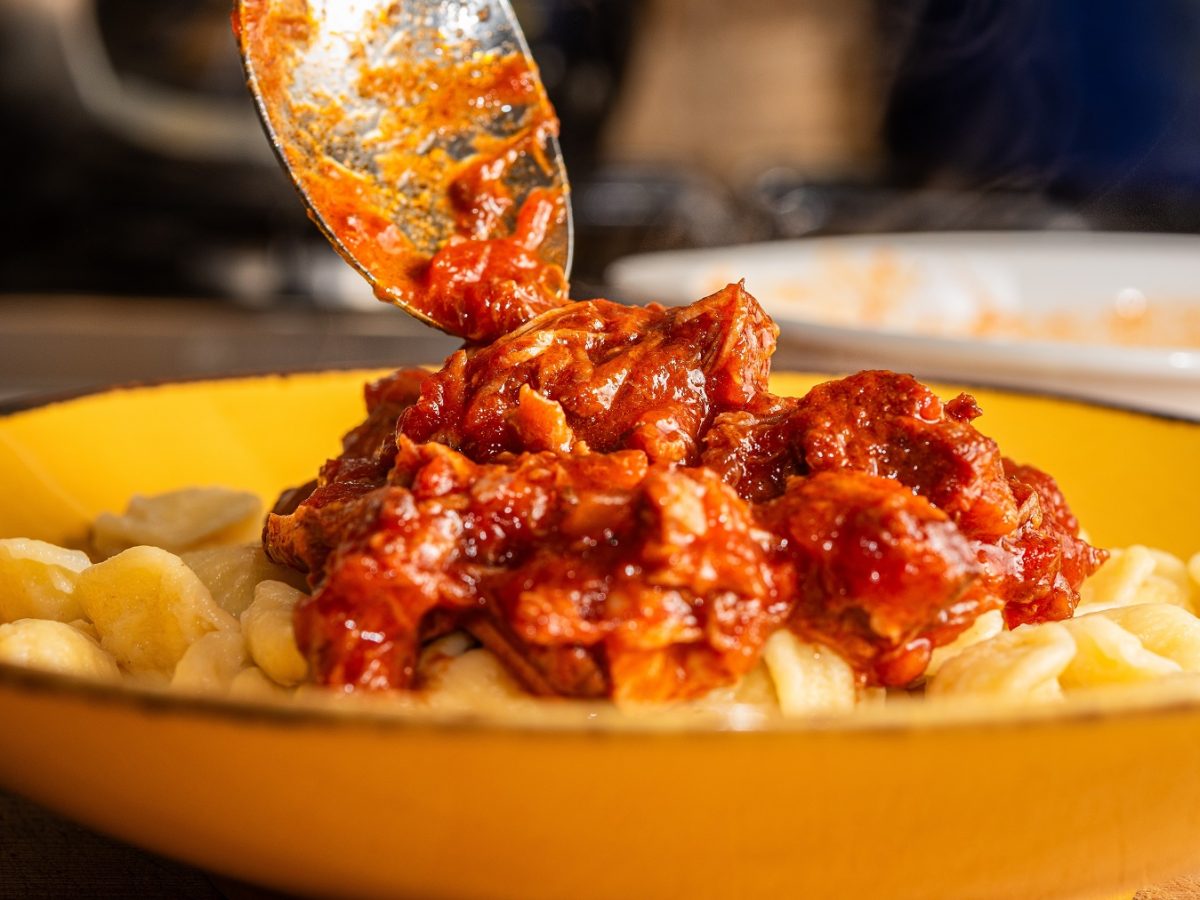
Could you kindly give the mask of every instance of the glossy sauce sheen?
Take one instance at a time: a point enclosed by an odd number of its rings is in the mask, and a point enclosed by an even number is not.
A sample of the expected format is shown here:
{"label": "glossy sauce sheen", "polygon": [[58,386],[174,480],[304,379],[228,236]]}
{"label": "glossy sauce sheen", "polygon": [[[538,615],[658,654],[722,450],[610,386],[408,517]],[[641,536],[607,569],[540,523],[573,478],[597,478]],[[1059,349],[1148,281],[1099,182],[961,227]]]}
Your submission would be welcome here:
{"label": "glossy sauce sheen", "polygon": [[630,308],[596,299],[549,310],[489,345],[456,352],[437,372],[405,369],[367,388],[368,419],[344,439],[344,454],[324,465],[315,483],[282,500],[266,526],[266,546],[272,558],[307,571],[317,591],[297,612],[297,636],[319,682],[373,689],[419,688],[415,663],[422,643],[451,629],[464,629],[490,648],[533,693],[626,701],[690,698],[735,681],[756,664],[766,637],[781,627],[833,648],[853,664],[864,684],[906,685],[922,676],[933,648],[950,642],[983,612],[1001,608],[1011,625],[1071,616],[1081,582],[1106,556],[1078,538],[1078,526],[1051,476],[1009,461],[972,423],[982,412],[967,394],[944,403],[912,377],[876,370],[820,385],[803,398],[773,397],[766,388],[777,328],[741,285],[733,285],[686,308]]}
{"label": "glossy sauce sheen", "polygon": [[[448,68],[435,62],[361,66],[354,90],[381,103],[380,184],[352,172],[325,154],[345,115],[336,100],[323,109],[293,108],[287,90],[291,64],[315,34],[305,0],[243,0],[246,18],[236,24],[273,124],[304,115],[309,126],[282,152],[340,252],[366,272],[377,293],[467,341],[437,372],[404,369],[366,388],[368,415],[311,484],[285,493],[266,523],[264,543],[271,558],[308,572],[315,593],[296,609],[296,635],[315,681],[370,690],[421,688],[417,662],[423,644],[451,630],[465,630],[493,653],[534,694],[634,701],[691,698],[735,681],[756,665],[767,637],[782,627],[835,650],[853,665],[864,685],[906,685],[922,677],[933,649],[951,641],[985,611],[1001,608],[1010,625],[1071,616],[1083,581],[1106,557],[1079,538],[1077,524],[1052,477],[1009,460],[972,424],[982,411],[967,394],[945,403],[908,375],[870,371],[818,386],[803,398],[773,397],[767,387],[777,328],[754,299],[736,283],[685,308],[629,308],[600,299],[568,304],[564,272],[543,258],[547,237],[566,215],[561,193],[534,190],[519,207],[504,185],[509,166],[546,163],[543,148],[558,126],[539,83],[519,55]],[[428,200],[453,209],[454,232],[447,240],[402,233],[383,185],[399,179],[422,186]],[[411,134],[449,134],[498,109],[525,109],[518,132],[484,140],[460,161],[405,143]]]}

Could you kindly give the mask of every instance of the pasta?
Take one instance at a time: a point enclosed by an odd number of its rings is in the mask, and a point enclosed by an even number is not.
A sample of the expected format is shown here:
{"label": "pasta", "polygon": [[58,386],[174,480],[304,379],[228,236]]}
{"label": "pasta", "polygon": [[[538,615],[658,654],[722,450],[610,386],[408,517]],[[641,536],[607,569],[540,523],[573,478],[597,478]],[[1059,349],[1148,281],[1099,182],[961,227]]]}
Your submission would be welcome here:
{"label": "pasta", "polygon": [[1067,629],[1059,622],[1033,626],[1022,626],[971,646],[945,662],[929,684],[929,695],[964,694],[983,694],[1025,698],[1032,702],[1060,699],[1063,695],[1059,677],[1070,663],[1076,651],[1076,645]]}
{"label": "pasta", "polygon": [[185,690],[223,693],[229,691],[235,678],[247,666],[248,656],[243,636],[234,629],[210,632],[197,640],[188,647],[176,665],[171,680],[171,687]]}
{"label": "pasta", "polygon": [[303,593],[286,584],[275,581],[262,581],[255,589],[253,602],[241,615],[242,631],[251,656],[260,669],[277,683],[283,685],[295,685],[304,680],[308,670],[307,664],[297,648],[292,623],[292,612]]}
{"label": "pasta", "polygon": [[930,684],[929,695],[977,694],[1037,700],[1055,699],[1068,692],[1084,688],[1138,682],[1189,672],[1200,673],[1200,620],[1186,610],[1165,602],[1107,608],[1061,622],[1024,626],[975,645],[946,662]]}
{"label": "pasta", "polygon": [[1136,545],[1112,551],[1110,559],[1082,586],[1080,604],[1073,619],[994,633],[981,643],[968,631],[955,643],[937,652],[929,670],[929,695],[974,694],[1048,700],[1082,688],[1137,682],[1188,672],[1200,672],[1200,621],[1195,614],[1200,607],[1200,553],[1186,562],[1162,550]]}
{"label": "pasta", "polygon": [[206,587],[178,556],[159,548],[139,545],[81,572],[77,587],[77,595],[84,612],[100,633],[100,643],[127,671],[169,675],[191,644],[208,632],[235,627],[236,620],[217,605]]}
{"label": "pasta", "polygon": [[262,670],[254,666],[249,666],[240,670],[234,677],[228,687],[228,693],[231,697],[248,700],[269,700],[284,699],[290,696],[290,692],[267,677]]}
{"label": "pasta", "polygon": [[1137,545],[1121,550],[1114,550],[1110,558],[1082,587],[1079,611],[1083,613],[1116,607],[1150,603],[1165,603],[1198,612],[1197,595],[1200,590],[1200,580],[1196,574],[1200,559],[1200,554],[1193,558],[1190,575],[1188,564],[1167,552]]}
{"label": "pasta", "polygon": [[66,623],[48,619],[21,619],[10,623],[0,624],[0,662],[26,666],[35,669],[104,680],[115,680],[121,676],[114,658],[102,649],[95,640],[84,631]]}
{"label": "pasta", "polygon": [[[267,560],[259,543],[243,543],[258,530],[262,504],[255,496],[224,489],[197,489],[134,499],[125,513],[100,515],[91,535],[100,561],[94,564],[87,554],[31,539],[0,540],[0,623],[0,662],[88,678],[115,680],[123,676],[162,681],[175,690],[256,699],[286,698],[289,686],[304,680],[307,665],[296,649],[290,613],[301,595],[302,577]],[[155,543],[124,546],[137,538]]]}
{"label": "pasta", "polygon": [[304,587],[303,577],[293,570],[276,565],[267,559],[259,541],[253,544],[221,545],[182,553],[181,558],[206,586],[218,604],[226,611],[239,617],[254,600],[256,586],[265,580],[280,581],[299,589]]}
{"label": "pasta", "polygon": [[1133,633],[1148,650],[1174,661],[1186,672],[1200,672],[1200,619],[1184,610],[1164,605],[1142,605],[1112,610],[1105,614],[1122,627]]}
{"label": "pasta", "polygon": [[1003,614],[998,610],[993,610],[978,617],[975,622],[952,643],[934,650],[926,672],[927,679],[936,675],[946,661],[956,656],[969,647],[999,635],[1004,629]]}
{"label": "pasta", "polygon": [[1059,683],[1066,690],[1105,684],[1133,683],[1182,672],[1179,664],[1149,650],[1134,632],[1123,627],[1103,613],[1081,616],[1066,626],[1075,644],[1075,649],[1071,660],[1059,677]]}
{"label": "pasta", "polygon": [[462,633],[453,633],[434,642],[424,651],[420,665],[436,706],[474,706],[494,700],[515,700],[528,696],[491,652],[472,646],[472,642]]}
{"label": "pasta", "polygon": [[[302,577],[269,561],[258,543],[246,543],[245,517],[259,509],[258,499],[231,491],[205,489],[134,500],[125,514],[100,516],[93,533],[103,558],[94,564],[86,553],[24,538],[0,541],[0,662],[99,680],[150,679],[176,690],[248,700],[273,701],[315,692],[306,682],[309,667],[296,646],[293,612],[304,596]],[[951,644],[936,649],[925,674],[928,696],[972,695],[1051,703],[1082,689],[1141,682],[1200,671],[1200,553],[1185,561],[1160,550],[1136,545],[1118,551],[1084,584],[1075,618],[1007,630],[999,610],[983,614]],[[717,688],[687,706],[720,711],[743,705],[796,717],[843,712],[886,698],[883,689],[863,689],[853,667],[833,650],[782,629],[767,639],[760,663],[733,685]],[[416,663],[424,702],[434,708],[472,709],[529,700],[529,695],[495,654],[457,630],[427,644]],[[121,546],[135,534],[181,549],[178,554],[163,545]],[[207,528],[198,522],[217,508],[223,511]]]}
{"label": "pasta", "polygon": [[65,622],[80,618],[83,614],[74,595],[79,574],[91,564],[86,553],[69,550],[40,541],[24,539],[0,540],[0,622],[9,622],[26,618],[48,619]]}
{"label": "pasta", "polygon": [[803,641],[790,632],[780,631],[771,636],[764,649],[763,659],[774,685],[780,710],[786,715],[801,715],[817,712],[834,712],[852,708],[857,702],[856,674],[846,661],[829,648]]}
{"label": "pasta", "polygon": [[92,544],[99,557],[108,558],[134,546],[150,545],[177,553],[216,545],[246,542],[256,538],[261,528],[262,504],[257,497],[249,493],[217,487],[178,490],[149,497],[135,496],[124,513],[120,515],[105,513],[97,518],[92,533]]}

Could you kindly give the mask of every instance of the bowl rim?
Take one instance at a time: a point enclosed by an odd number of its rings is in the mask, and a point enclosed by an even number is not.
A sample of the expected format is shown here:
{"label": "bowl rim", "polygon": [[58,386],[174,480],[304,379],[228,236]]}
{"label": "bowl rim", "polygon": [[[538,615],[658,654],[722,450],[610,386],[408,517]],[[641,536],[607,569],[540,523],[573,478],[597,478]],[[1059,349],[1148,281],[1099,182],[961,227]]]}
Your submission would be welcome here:
{"label": "bowl rim", "polygon": [[[325,366],[300,366],[274,370],[251,369],[226,371],[221,373],[127,380],[59,390],[41,391],[0,400],[0,420],[7,418],[105,394],[171,387],[175,385],[189,385],[247,380],[299,377],[330,373],[347,374],[360,373],[367,375],[377,372],[395,371],[395,367],[366,366],[359,364]],[[419,364],[412,368],[430,368],[431,364]]]}
{"label": "bowl rim", "polygon": [[[632,713],[603,702],[518,700],[513,710],[471,710],[422,707],[420,701],[351,697],[332,691],[323,696],[278,700],[211,695],[148,684],[108,682],[0,662],[0,691],[13,689],[29,694],[47,694],[156,715],[188,715],[224,721],[289,726],[366,727],[394,731],[457,734],[652,736],[746,734],[767,735],[896,733],[986,728],[993,729],[1086,724],[1115,717],[1148,717],[1200,714],[1200,675],[1180,675],[1154,682],[1087,689],[1060,703],[1034,703],[994,698],[963,697],[890,701],[885,705],[860,707],[848,712],[786,717],[745,704],[733,704],[720,711],[673,706],[649,708]],[[336,373],[369,375],[390,371],[385,367],[320,367],[147,380],[27,397],[0,404],[0,421],[104,394],[189,385]],[[953,386],[1063,402],[1200,428],[1200,417],[1164,413],[1128,405],[1101,402],[1055,392],[958,382]],[[822,377],[831,373],[788,371],[779,374]]]}
{"label": "bowl rim", "polygon": [[[341,366],[295,367],[271,371],[253,370],[181,377],[170,377],[116,382],[58,391],[36,392],[0,400],[0,420],[106,394],[209,383],[217,383],[242,380],[281,379],[326,374],[361,374],[368,377],[393,371],[399,368],[419,368],[434,370],[438,364],[431,363],[397,367],[348,364]],[[1110,411],[1136,415],[1173,423],[1200,425],[1200,413],[1167,412],[1130,402],[1107,401],[1065,390],[1040,389],[994,381],[981,381],[970,378],[914,376],[923,382],[938,386],[1004,393],[1031,399],[1058,401]],[[832,380],[850,374],[813,370],[790,369],[773,371],[770,375],[795,375],[803,377],[826,377]]]}
{"label": "bowl rim", "polygon": [[283,699],[239,698],[134,683],[110,682],[0,662],[0,692],[15,691],[28,696],[50,695],[59,700],[82,701],[92,708],[103,706],[157,718],[184,717],[234,724],[292,728],[368,729],[385,732],[542,737],[596,736],[642,738],[685,736],[756,735],[760,737],[838,734],[848,736],[893,735],[925,732],[1001,731],[1062,726],[1082,727],[1117,718],[1146,719],[1186,716],[1200,719],[1200,675],[1181,674],[1161,681],[1090,688],[1060,702],[1033,703],[1011,698],[951,697],[932,702],[916,697],[841,712],[789,717],[745,704],[710,710],[671,706],[624,710],[603,702],[521,698],[505,708],[477,709],[423,706],[420,701],[398,696],[361,696],[336,692]]}

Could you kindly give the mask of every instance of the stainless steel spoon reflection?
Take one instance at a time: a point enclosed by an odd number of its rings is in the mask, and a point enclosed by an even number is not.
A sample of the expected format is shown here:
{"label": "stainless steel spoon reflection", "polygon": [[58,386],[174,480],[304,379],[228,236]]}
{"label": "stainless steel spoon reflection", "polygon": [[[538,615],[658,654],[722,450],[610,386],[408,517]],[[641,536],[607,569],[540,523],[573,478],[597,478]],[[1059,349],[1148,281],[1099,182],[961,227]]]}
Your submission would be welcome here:
{"label": "stainless steel spoon reflection", "polygon": [[[234,19],[250,88],[273,146],[319,226],[340,254],[366,277],[378,295],[432,325],[465,337],[462,316],[429,300],[431,260],[455,243],[508,241],[557,273],[551,290],[564,294],[572,247],[572,229],[566,173],[557,141],[557,122],[508,0],[238,0]],[[464,266],[485,266],[493,248],[481,247]]]}

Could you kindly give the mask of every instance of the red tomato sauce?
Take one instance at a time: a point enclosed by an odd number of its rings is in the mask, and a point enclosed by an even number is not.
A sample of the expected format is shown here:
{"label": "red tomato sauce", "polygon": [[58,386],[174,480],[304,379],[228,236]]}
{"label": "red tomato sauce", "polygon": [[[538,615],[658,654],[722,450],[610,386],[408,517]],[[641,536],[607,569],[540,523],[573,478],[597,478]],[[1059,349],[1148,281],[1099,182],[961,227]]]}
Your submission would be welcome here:
{"label": "red tomato sauce", "polygon": [[[454,629],[469,633],[535,695],[642,700],[690,699],[735,682],[757,664],[766,639],[781,628],[833,649],[852,665],[863,685],[904,686],[921,679],[933,649],[951,642],[984,612],[1001,609],[1009,625],[1068,618],[1078,601],[1080,584],[1108,555],[1086,543],[1053,477],[1009,459],[973,423],[983,412],[969,394],[944,402],[911,376],[875,370],[819,385],[802,398],[775,397],[767,387],[778,328],[738,283],[683,308],[627,307],[601,299],[568,304],[565,273],[541,255],[547,236],[567,213],[561,192],[535,190],[518,208],[503,179],[508,166],[539,159],[558,122],[522,56],[447,72],[417,64],[360,70],[356,90],[387,108],[379,132],[394,137],[378,162],[386,178],[414,179],[453,211],[456,232],[430,251],[399,229],[378,185],[325,156],[325,141],[283,148],[290,166],[343,253],[367,270],[378,296],[404,304],[467,343],[435,372],[407,368],[366,387],[367,415],[312,483],[284,494],[266,523],[263,542],[272,559],[307,572],[315,592],[296,609],[296,637],[316,682],[360,690],[420,689],[417,659],[424,644]],[[282,97],[288,57],[313,37],[304,0],[287,0],[259,10],[241,36],[268,96]],[[532,109],[521,132],[482,143],[466,161],[404,145],[414,126],[452,130],[490,109]],[[343,123],[337,103],[316,111],[316,136]]]}
{"label": "red tomato sauce", "polygon": [[343,455],[326,463],[317,480],[270,515],[264,540],[271,558],[307,571],[316,590],[297,612],[297,636],[319,682],[373,689],[420,688],[415,664],[421,645],[451,629],[463,629],[493,651],[530,691],[547,695],[644,700],[688,699],[734,682],[756,664],[766,638],[781,627],[837,650],[869,685],[905,686],[922,676],[934,648],[950,642],[984,612],[1000,608],[1011,625],[1070,616],[1082,581],[1107,555],[1085,543],[1054,480],[1032,467],[1014,464],[972,423],[981,410],[967,394],[944,403],[911,376],[873,370],[818,386],[802,399],[773,396],[766,387],[776,326],[739,284],[687,307],[626,307],[596,299],[548,311],[489,345],[458,350],[436,373],[406,368],[367,388],[368,419],[345,438]]}

